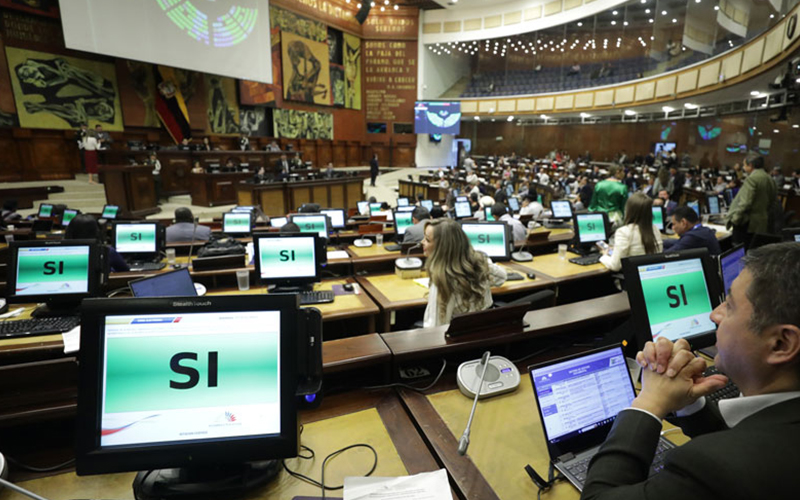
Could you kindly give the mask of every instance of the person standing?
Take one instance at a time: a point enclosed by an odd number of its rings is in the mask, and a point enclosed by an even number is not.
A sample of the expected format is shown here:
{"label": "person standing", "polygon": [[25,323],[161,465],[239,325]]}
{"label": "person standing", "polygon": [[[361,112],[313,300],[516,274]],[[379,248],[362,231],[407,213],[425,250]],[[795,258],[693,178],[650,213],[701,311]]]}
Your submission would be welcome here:
{"label": "person standing", "polygon": [[99,124],[95,126],[95,136],[97,140],[98,145],[97,150],[106,150],[110,149],[110,145],[112,141],[113,142],[108,132],[103,131],[103,127]]}
{"label": "person standing", "polygon": [[148,160],[147,164],[153,168],[152,173],[154,181],[155,187],[156,203],[159,204],[162,196],[162,180],[160,175],[161,171],[161,164],[157,157],[156,152],[151,152]]}
{"label": "person standing", "polygon": [[99,172],[97,166],[98,162],[97,151],[99,147],[98,139],[94,136],[88,133],[84,138],[83,143],[84,156],[86,171],[88,175],[88,182],[91,184],[95,184],[94,176]]}
{"label": "person standing", "polygon": [[376,152],[370,162],[370,172],[371,182],[370,186],[375,188],[375,182],[376,178],[379,174],[378,156]]}
{"label": "person standing", "polygon": [[777,188],[771,177],[764,169],[764,159],[760,156],[753,156],[744,161],[744,171],[748,174],[732,203],[728,213],[726,227],[733,229],[733,243],[743,243],[748,247],[754,233],[772,233],[771,220],[771,212],[777,200]]}
{"label": "person standing", "polygon": [[241,151],[246,151],[250,150],[250,141],[248,137],[245,133],[242,133],[239,140],[239,146]]}
{"label": "person standing", "polygon": [[611,221],[618,225],[622,222],[628,197],[628,188],[621,181],[624,174],[622,170],[618,165],[614,164],[609,167],[609,175],[607,179],[598,183],[595,187],[589,207],[589,212],[599,211],[607,213]]}

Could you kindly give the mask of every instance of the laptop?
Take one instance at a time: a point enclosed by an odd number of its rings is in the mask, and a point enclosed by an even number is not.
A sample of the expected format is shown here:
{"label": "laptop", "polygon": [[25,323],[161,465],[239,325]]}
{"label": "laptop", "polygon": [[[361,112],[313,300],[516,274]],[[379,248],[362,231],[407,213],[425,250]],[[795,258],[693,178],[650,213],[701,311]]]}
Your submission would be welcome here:
{"label": "laptop", "polygon": [[[578,490],[582,491],[591,459],[597,452],[609,433],[619,411],[628,408],[635,397],[634,386],[621,345],[614,345],[528,367],[551,462]],[[657,473],[662,469],[665,452],[676,446],[661,436],[649,475]]]}
{"label": "laptop", "polygon": [[174,271],[160,274],[154,276],[131,281],[129,285],[134,297],[190,297],[197,296],[197,292],[188,269],[185,268]]}

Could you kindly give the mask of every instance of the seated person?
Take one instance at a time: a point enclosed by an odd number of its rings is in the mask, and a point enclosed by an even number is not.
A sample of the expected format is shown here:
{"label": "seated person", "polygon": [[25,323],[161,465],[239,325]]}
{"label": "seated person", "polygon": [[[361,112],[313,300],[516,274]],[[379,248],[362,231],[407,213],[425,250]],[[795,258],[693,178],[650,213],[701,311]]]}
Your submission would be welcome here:
{"label": "seated person", "polygon": [[538,219],[544,208],[541,203],[539,203],[534,195],[528,194],[523,198],[521,207],[520,208],[520,215],[532,215],[534,219]]}
{"label": "seated person", "polygon": [[454,315],[488,309],[492,304],[491,286],[501,286],[506,281],[506,271],[494,264],[485,254],[475,251],[458,223],[450,219],[443,218],[430,221],[426,226],[423,242],[423,250],[426,257],[426,269],[430,279],[429,285],[428,302],[424,315],[423,327],[431,327],[450,323]]}
{"label": "seated person", "polygon": [[302,159],[301,154],[300,152],[296,152],[296,155],[292,158],[291,163],[292,170],[293,169],[301,169],[306,167],[305,163]]}
{"label": "seated person", "polygon": [[652,214],[652,200],[642,193],[634,193],[628,200],[625,207],[625,218],[622,225],[614,234],[614,246],[608,250],[602,250],[601,263],[614,272],[621,270],[621,259],[632,256],[660,253],[663,247],[660,231],[653,223]]}
{"label": "seated person", "polygon": [[[99,243],[102,242],[101,231],[96,219],[92,216],[87,214],[78,214],[72,220],[66,230],[64,236],[64,240],[93,240]],[[130,267],[114,247],[105,244],[109,265],[110,272],[125,272],[130,271]]]}
{"label": "seated person", "polygon": [[694,248],[707,248],[711,255],[718,255],[722,252],[720,246],[713,230],[703,226],[696,212],[691,208],[687,206],[678,206],[672,214],[672,227],[674,232],[681,238],[677,240],[673,239],[667,239],[663,242],[665,251],[676,251]]}
{"label": "seated person", "polygon": [[166,228],[166,243],[180,242],[201,241],[208,241],[210,238],[211,230],[209,227],[197,224],[195,229],[194,216],[189,208],[182,207],[175,210],[175,222]]}
{"label": "seated person", "polygon": [[443,208],[439,205],[434,205],[430,211],[430,215],[431,219],[436,219],[443,218],[444,216],[444,212]]}
{"label": "seated person", "polygon": [[[717,324],[715,365],[724,375],[702,376],[707,363],[692,354],[685,339],[674,343],[662,337],[654,344],[650,341],[637,356],[637,363],[643,367],[642,389],[629,408],[620,412],[605,442],[591,462],[581,499],[766,499],[775,500],[796,498],[800,487],[800,418],[800,298],[800,244],[782,243],[757,248],[746,256],[744,269],[734,281],[727,299],[711,313],[711,320]],[[673,422],[694,439],[667,453],[661,472],[648,478],[648,472],[662,427],[662,419],[673,413],[677,415]],[[740,388],[741,396],[714,404],[704,398],[726,384],[726,376]]]}
{"label": "seated person", "polygon": [[430,213],[425,207],[417,206],[412,212],[412,218],[413,226],[408,227],[405,232],[403,239],[403,243],[420,243],[424,238],[424,230],[427,223],[430,219]]}
{"label": "seated person", "polygon": [[279,228],[279,233],[284,234],[295,234],[301,232],[300,227],[296,223],[292,222],[288,222]]}
{"label": "seated person", "polygon": [[3,202],[2,216],[2,220],[6,222],[13,222],[22,219],[22,216],[17,212],[18,206],[18,201],[15,199],[8,199]]}
{"label": "seated person", "polygon": [[657,198],[653,200],[653,206],[663,206],[666,215],[670,217],[678,206],[677,202],[670,200],[668,192],[665,190],[660,190],[658,194]]}
{"label": "seated person", "polygon": [[485,212],[485,208],[494,206],[495,202],[494,198],[487,195],[480,198],[479,203],[479,209],[474,214],[477,220],[486,220]]}
{"label": "seated person", "polygon": [[507,207],[501,203],[495,203],[491,209],[492,216],[498,221],[504,222],[512,228],[513,239],[515,242],[524,241],[527,239],[527,230],[523,224],[518,220],[514,219],[512,215],[508,213]]}
{"label": "seated person", "polygon": [[323,177],[329,179],[337,177],[336,173],[334,169],[333,162],[329,162],[326,166],[326,168],[323,174]]}
{"label": "seated person", "polygon": [[201,164],[199,160],[195,160],[192,167],[191,172],[196,174],[205,173],[205,170]]}

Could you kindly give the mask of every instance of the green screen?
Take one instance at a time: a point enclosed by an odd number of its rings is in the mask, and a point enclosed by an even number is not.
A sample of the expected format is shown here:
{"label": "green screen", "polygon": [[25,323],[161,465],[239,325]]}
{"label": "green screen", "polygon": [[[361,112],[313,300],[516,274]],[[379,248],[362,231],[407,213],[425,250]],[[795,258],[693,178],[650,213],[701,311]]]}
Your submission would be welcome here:
{"label": "green screen", "polygon": [[116,227],[116,246],[117,251],[125,253],[144,253],[156,251],[156,226],[153,224],[118,224]]}
{"label": "green screen", "polygon": [[261,277],[274,279],[289,278],[314,277],[316,273],[314,238],[281,237],[283,238],[259,238],[259,246],[261,273]]}
{"label": "green screen", "polygon": [[485,253],[490,257],[504,257],[506,253],[505,228],[505,224],[464,224],[462,227],[474,249]]}
{"label": "green screen", "polygon": [[67,211],[65,211],[63,216],[62,219],[62,225],[64,226],[68,225],[71,221],[77,214],[77,212]]}
{"label": "green screen", "polygon": [[38,215],[39,217],[46,218],[51,216],[53,207],[51,206],[53,205],[45,204],[41,204],[40,207]]}
{"label": "green screen", "polygon": [[318,215],[314,216],[296,216],[292,217],[292,221],[299,226],[301,233],[316,233],[323,237],[327,237],[326,224],[326,216],[321,216]]}
{"label": "green screen", "polygon": [[577,215],[578,230],[581,243],[589,242],[602,241],[606,239],[605,229],[603,216],[600,214],[590,214],[586,215]]}
{"label": "green screen", "polygon": [[223,231],[227,233],[246,233],[250,231],[250,227],[251,217],[249,213],[229,213],[224,215],[224,226]]}
{"label": "green screen", "polygon": [[397,230],[398,234],[404,234],[408,227],[413,225],[411,212],[395,212],[394,217],[396,222]]}
{"label": "green screen", "polygon": [[662,207],[652,207],[653,224],[657,226],[659,230],[662,230],[664,224],[662,212]]}
{"label": "green screen", "polygon": [[20,295],[39,295],[84,293],[88,292],[89,262],[89,246],[84,247],[44,247],[20,248],[17,255],[17,269],[15,294]]}
{"label": "green screen", "polygon": [[[132,337],[108,338],[107,343],[105,412],[110,413],[212,407],[228,405],[269,403],[277,401],[278,344],[272,336],[249,333],[230,333],[186,336]],[[173,372],[170,361],[174,355],[182,352],[191,352],[197,354],[197,360],[187,359],[180,360],[180,366],[193,368],[199,372],[198,384],[190,389],[175,389],[170,386],[170,381],[185,383],[190,378],[186,374]],[[209,352],[217,352],[216,386],[209,386]]]}
{"label": "green screen", "polygon": [[657,324],[700,314],[706,314],[711,312],[711,305],[709,301],[703,270],[700,271],[642,280],[642,288],[649,318],[650,324]]}
{"label": "green screen", "polygon": [[115,218],[118,211],[118,207],[116,206],[106,206],[101,216],[103,218]]}

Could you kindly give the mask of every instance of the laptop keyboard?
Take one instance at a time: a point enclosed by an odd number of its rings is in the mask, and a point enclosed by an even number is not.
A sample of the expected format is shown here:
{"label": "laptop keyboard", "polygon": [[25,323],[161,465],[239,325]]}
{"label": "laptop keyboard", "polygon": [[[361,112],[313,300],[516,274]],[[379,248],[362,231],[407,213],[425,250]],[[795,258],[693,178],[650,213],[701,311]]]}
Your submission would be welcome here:
{"label": "laptop keyboard", "polygon": [[329,303],[334,301],[335,296],[334,292],[329,290],[323,291],[314,291],[304,292],[300,293],[300,304],[305,305],[325,303]]}
{"label": "laptop keyboard", "polygon": [[[594,455],[593,454],[585,458],[564,464],[564,467],[579,481],[581,490],[582,489],[586,478],[590,462]],[[649,472],[649,476],[652,476],[663,470],[664,464],[663,462],[667,452],[673,447],[665,442],[662,437],[659,441]]]}
{"label": "laptop keyboard", "polygon": [[[740,393],[740,389],[733,383],[729,379],[726,386],[706,396],[706,401],[717,403],[721,400],[739,397]],[[716,374],[722,374],[715,366],[709,366],[704,372],[704,377]]]}
{"label": "laptop keyboard", "polygon": [[8,320],[0,322],[0,338],[14,338],[35,335],[46,335],[57,334],[69,331],[80,324],[80,317],[76,316],[66,316],[62,317],[55,317],[17,320]]}

